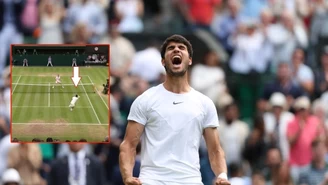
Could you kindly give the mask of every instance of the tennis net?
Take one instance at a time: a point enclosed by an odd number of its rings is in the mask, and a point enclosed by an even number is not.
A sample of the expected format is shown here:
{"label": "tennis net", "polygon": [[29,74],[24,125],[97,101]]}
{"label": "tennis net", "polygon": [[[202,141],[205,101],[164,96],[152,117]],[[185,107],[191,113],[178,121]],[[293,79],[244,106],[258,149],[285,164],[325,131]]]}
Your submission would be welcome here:
{"label": "tennis net", "polygon": [[32,84],[16,83],[12,83],[12,93],[92,93],[96,92],[95,84],[91,83],[79,83],[77,87],[75,87],[73,83],[71,84],[57,84],[51,83],[45,84],[47,83],[41,84]]}

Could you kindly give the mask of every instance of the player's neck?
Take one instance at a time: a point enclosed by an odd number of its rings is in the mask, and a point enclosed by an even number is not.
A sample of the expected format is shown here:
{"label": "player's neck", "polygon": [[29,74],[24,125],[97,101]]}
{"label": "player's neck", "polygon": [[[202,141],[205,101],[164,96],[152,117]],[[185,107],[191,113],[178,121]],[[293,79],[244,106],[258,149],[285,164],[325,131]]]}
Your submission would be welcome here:
{"label": "player's neck", "polygon": [[163,85],[165,88],[165,89],[174,93],[180,94],[189,92],[191,89],[191,88],[188,82],[187,76],[181,77],[175,77],[167,76],[165,82],[164,81]]}

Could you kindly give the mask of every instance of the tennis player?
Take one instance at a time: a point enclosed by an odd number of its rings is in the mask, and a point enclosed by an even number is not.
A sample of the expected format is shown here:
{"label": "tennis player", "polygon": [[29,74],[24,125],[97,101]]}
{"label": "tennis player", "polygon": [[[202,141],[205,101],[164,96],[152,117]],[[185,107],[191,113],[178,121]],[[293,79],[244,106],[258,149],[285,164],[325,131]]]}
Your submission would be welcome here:
{"label": "tennis player", "polygon": [[[203,185],[200,170],[199,156],[198,152],[201,139],[204,136],[208,150],[209,158],[212,170],[216,176],[216,185],[231,185],[227,178],[227,169],[224,152],[221,148],[217,128],[219,124],[216,108],[214,104],[209,98],[192,88],[188,83],[187,69],[192,65],[192,58],[193,52],[191,44],[183,36],[177,35],[173,35],[165,40],[161,49],[162,64],[166,71],[166,79],[164,83],[149,89],[139,96],[132,104],[128,118],[128,123],[124,140],[120,146],[120,168],[123,180],[126,185]],[[141,169],[139,178],[133,177],[132,173],[135,162],[136,148],[141,138]]]}
{"label": "tennis player", "polygon": [[73,110],[77,101],[80,97],[76,94],[77,95],[73,96],[71,101],[69,107],[71,111]]}
{"label": "tennis player", "polygon": [[[55,78],[55,84],[62,84],[61,81],[60,76],[58,73],[57,76]],[[63,88],[64,88],[63,84],[62,87]],[[54,84],[53,87],[54,89]]]}

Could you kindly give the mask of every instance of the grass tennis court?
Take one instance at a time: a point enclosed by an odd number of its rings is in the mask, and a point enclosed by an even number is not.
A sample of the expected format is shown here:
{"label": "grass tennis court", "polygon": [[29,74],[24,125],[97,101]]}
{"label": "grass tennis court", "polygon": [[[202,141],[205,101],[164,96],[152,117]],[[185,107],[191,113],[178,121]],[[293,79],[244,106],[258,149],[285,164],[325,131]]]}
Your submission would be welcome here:
{"label": "grass tennis court", "polygon": [[[104,140],[105,136],[109,136],[109,111],[108,96],[101,93],[103,86],[108,78],[108,67],[80,67],[80,76],[82,77],[78,87],[75,87],[71,79],[73,72],[73,67],[15,67],[12,67],[12,138],[17,138],[23,141],[32,141],[33,138],[39,138],[45,140],[48,136],[61,141],[70,140],[79,140],[83,138],[90,142],[100,142]],[[80,96],[73,111],[70,111],[69,104],[72,98],[76,93]],[[61,77],[61,81],[64,87],[55,84],[55,77],[58,73]]]}

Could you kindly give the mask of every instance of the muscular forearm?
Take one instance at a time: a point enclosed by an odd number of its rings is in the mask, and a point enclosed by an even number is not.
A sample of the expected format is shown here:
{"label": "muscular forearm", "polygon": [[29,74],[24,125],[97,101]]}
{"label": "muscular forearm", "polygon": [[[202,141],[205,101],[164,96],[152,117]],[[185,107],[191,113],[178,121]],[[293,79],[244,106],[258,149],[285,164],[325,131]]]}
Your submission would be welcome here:
{"label": "muscular forearm", "polygon": [[136,148],[127,143],[123,141],[120,147],[119,163],[120,169],[122,176],[123,181],[129,177],[132,177],[133,168],[135,163],[136,149]]}
{"label": "muscular forearm", "polygon": [[216,177],[222,173],[227,173],[227,170],[225,156],[224,152],[220,146],[219,148],[215,150],[209,151],[209,153],[208,153],[211,166],[211,167],[213,171],[216,176]]}

